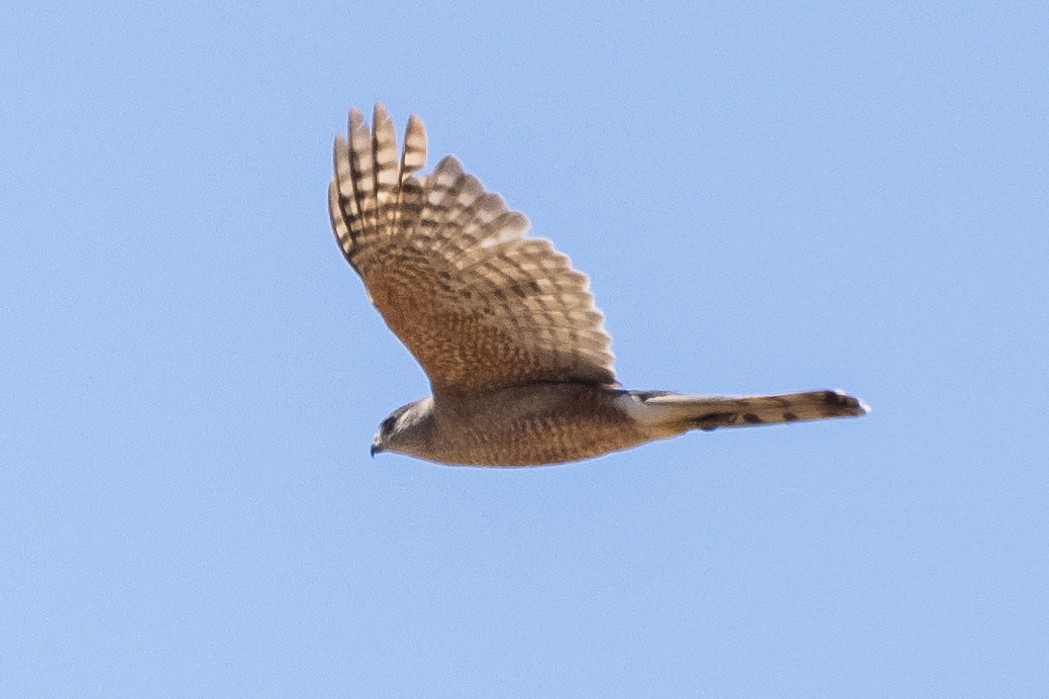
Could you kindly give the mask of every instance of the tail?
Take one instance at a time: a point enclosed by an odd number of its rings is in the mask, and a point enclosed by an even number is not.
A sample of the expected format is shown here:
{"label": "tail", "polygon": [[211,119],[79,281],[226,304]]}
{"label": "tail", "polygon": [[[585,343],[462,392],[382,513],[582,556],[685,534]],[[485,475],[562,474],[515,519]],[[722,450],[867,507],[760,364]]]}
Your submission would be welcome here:
{"label": "tail", "polygon": [[636,419],[655,422],[676,432],[692,429],[708,431],[718,428],[794,422],[865,415],[870,408],[862,401],[837,389],[784,394],[755,396],[690,396],[672,393],[633,391],[629,395],[639,401],[646,407],[635,413]]}

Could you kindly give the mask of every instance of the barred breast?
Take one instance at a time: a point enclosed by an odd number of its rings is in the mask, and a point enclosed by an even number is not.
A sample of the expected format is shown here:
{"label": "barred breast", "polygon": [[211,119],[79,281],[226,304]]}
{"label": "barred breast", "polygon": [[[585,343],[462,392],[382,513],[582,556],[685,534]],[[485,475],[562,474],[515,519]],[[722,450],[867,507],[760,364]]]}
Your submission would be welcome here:
{"label": "barred breast", "polygon": [[502,466],[525,466],[566,462],[589,458],[634,446],[652,438],[617,404],[624,392],[608,386],[573,383],[543,383],[506,389],[487,395],[462,398],[435,397],[435,430],[429,458],[449,464]]}

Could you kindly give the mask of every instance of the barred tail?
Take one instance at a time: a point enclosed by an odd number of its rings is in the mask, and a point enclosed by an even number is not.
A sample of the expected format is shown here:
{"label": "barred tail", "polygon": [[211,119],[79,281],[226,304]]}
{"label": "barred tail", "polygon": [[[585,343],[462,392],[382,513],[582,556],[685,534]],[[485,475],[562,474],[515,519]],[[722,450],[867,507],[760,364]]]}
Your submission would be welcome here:
{"label": "barred tail", "polygon": [[862,401],[837,389],[784,394],[755,396],[691,396],[669,393],[634,391],[629,394],[643,403],[645,408],[636,414],[637,418],[647,422],[657,422],[674,431],[697,429],[708,431],[721,427],[732,427],[814,420],[865,415],[870,408]]}

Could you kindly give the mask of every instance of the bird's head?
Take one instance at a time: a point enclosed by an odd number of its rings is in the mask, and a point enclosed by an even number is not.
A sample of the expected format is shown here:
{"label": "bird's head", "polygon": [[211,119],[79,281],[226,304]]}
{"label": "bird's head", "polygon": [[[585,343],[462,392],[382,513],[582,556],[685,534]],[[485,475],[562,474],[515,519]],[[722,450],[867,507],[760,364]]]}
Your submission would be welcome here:
{"label": "bird's head", "polygon": [[373,438],[370,450],[372,456],[379,452],[389,451],[416,456],[425,456],[425,450],[430,441],[433,427],[433,398],[429,397],[400,407],[383,420]]}

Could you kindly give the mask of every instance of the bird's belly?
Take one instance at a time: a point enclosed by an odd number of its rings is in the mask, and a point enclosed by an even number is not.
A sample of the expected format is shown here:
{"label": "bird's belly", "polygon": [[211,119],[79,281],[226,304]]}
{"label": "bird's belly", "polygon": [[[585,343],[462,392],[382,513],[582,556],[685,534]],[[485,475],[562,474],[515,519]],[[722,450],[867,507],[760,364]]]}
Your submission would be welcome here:
{"label": "bird's belly", "polygon": [[499,426],[497,429],[482,432],[460,433],[454,441],[443,444],[435,451],[440,461],[453,464],[503,466],[529,466],[562,463],[600,456],[609,452],[628,448],[648,440],[630,429],[613,429],[606,425],[561,422],[555,419],[532,419]]}
{"label": "bird's belly", "polygon": [[496,400],[469,406],[450,419],[439,418],[431,458],[451,464],[499,466],[509,467],[553,464],[590,458],[637,445],[650,439],[631,418],[616,407],[607,389],[552,387],[541,394],[518,396],[512,401]]}

